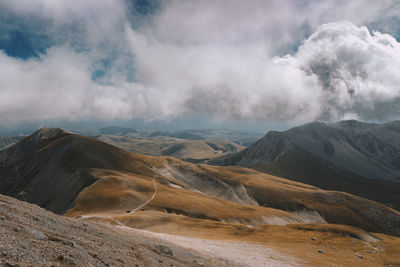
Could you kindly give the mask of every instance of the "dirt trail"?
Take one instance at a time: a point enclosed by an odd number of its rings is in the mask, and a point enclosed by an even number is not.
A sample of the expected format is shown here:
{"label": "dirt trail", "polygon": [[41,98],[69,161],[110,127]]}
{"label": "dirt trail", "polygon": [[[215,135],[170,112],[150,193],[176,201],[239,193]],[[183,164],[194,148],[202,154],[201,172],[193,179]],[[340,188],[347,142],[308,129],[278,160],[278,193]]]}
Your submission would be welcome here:
{"label": "dirt trail", "polygon": [[245,266],[258,267],[262,267],[267,266],[272,267],[301,266],[305,266],[305,263],[293,256],[284,254],[273,249],[264,246],[242,242],[219,241],[196,238],[192,238],[153,232],[118,226],[116,227],[124,231],[133,232],[138,236],[142,236],[148,238],[155,238],[170,242],[178,246],[194,251],[203,255],[206,257],[213,258],[225,263],[224,266],[239,267]]}
{"label": "dirt trail", "polygon": [[[83,215],[78,218],[81,219],[100,218],[106,218],[116,223],[117,225],[126,227],[127,226],[120,221],[111,216],[99,213],[96,214],[88,215]],[[154,192],[151,197],[151,198],[131,211],[126,214],[132,214],[138,210],[144,207],[152,201],[155,197],[157,193],[158,189],[155,180],[155,176],[152,181],[153,183],[154,188]]]}
{"label": "dirt trail", "polygon": [[157,186],[155,182],[155,176],[152,181],[154,186],[154,192],[151,198],[142,204],[137,207],[133,210],[128,213],[129,214],[131,214],[142,208],[151,202],[155,197],[158,189],[157,190]]}

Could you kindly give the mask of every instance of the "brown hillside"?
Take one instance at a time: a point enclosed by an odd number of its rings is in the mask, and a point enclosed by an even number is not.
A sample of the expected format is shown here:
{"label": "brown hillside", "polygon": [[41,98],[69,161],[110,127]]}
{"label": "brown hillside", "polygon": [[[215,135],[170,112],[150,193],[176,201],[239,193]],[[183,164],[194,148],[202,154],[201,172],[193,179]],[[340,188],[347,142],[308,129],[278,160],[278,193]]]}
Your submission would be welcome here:
{"label": "brown hillside", "polygon": [[[216,167],[183,162],[173,158],[144,156],[133,154],[94,139],[60,131],[62,132],[32,145],[30,138],[40,135],[41,131],[2,152],[3,159],[12,153],[14,161],[5,163],[0,170],[0,182],[8,184],[2,192],[40,205],[50,210],[62,213],[68,210],[68,215],[75,216],[99,213],[125,214],[134,210],[154,195],[154,199],[140,209],[159,211],[218,221],[238,222],[255,225],[268,223],[275,224],[282,224],[306,222],[323,222],[345,224],[359,227],[369,231],[399,235],[400,218],[399,213],[378,203],[345,193],[325,191],[312,186],[265,174],[245,168],[233,167]],[[26,143],[30,144],[29,149],[25,149]],[[14,151],[28,151],[19,154]]]}

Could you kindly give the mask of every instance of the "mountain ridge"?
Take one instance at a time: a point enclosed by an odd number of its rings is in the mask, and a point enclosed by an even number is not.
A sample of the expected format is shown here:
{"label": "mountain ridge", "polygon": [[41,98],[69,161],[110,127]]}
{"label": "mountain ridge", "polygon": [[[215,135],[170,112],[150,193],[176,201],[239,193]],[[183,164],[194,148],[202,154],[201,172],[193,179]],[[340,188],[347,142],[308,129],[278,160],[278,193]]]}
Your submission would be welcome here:
{"label": "mountain ridge", "polygon": [[271,131],[255,143],[239,153],[210,161],[209,163],[219,165],[235,165],[248,167],[301,182],[311,184],[326,189],[343,191],[356,194],[382,202],[398,209],[400,208],[400,198],[398,197],[400,190],[400,122],[396,121],[382,124],[366,123],[352,120],[333,123],[314,122],[292,128],[286,131]]}
{"label": "mountain ridge", "polygon": [[[400,218],[399,213],[378,203],[345,193],[325,191],[312,186],[265,174],[249,169],[238,167],[218,167],[185,162],[169,157],[153,157],[133,154],[92,138],[57,130],[55,135],[49,134],[47,141],[33,142],[28,139],[37,140],[38,134],[34,134],[2,152],[2,158],[7,158],[8,152],[13,156],[16,150],[24,152],[0,168],[1,192],[39,205],[57,213],[66,213],[70,216],[78,216],[91,214],[95,217],[125,215],[150,199],[151,195],[158,189],[150,203],[144,207],[144,211],[160,211],[195,218],[251,224],[277,223],[281,224],[307,222],[324,222],[346,224],[377,232],[383,232],[399,235]],[[26,145],[30,149],[22,149]]]}

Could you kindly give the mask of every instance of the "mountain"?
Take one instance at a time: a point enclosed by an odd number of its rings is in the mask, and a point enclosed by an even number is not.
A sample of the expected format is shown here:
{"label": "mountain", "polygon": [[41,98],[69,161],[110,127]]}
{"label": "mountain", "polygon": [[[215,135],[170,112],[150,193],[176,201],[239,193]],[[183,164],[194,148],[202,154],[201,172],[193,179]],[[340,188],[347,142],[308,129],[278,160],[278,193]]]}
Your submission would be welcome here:
{"label": "mountain", "polygon": [[204,162],[210,159],[231,153],[234,153],[242,150],[246,148],[230,141],[216,140],[191,140],[167,137],[161,137],[148,139],[109,135],[101,135],[96,137],[98,139],[102,141],[113,145],[128,151],[145,155],[162,156],[172,156],[186,161],[195,162]]}
{"label": "mountain", "polygon": [[243,146],[246,146],[251,144],[258,140],[263,134],[244,131],[227,129],[186,129],[188,130],[168,131],[158,131],[147,133],[146,135],[136,136],[142,138],[165,137],[177,138],[181,139],[192,140],[214,140],[231,141]]}
{"label": "mountain", "polygon": [[[2,234],[13,247],[4,247],[6,252],[0,255],[0,261],[12,264],[16,261],[15,253],[28,253],[25,248],[35,243],[35,253],[44,253],[37,248],[52,247],[49,242],[58,242],[55,251],[60,251],[57,246],[69,243],[68,231],[73,231],[72,237],[77,236],[75,243],[80,251],[88,251],[85,238],[95,234],[93,242],[98,243],[97,237],[107,238],[106,250],[118,237],[121,242],[112,249],[110,258],[104,258],[108,252],[99,250],[95,253],[100,261],[111,262],[120,245],[132,244],[128,237],[129,233],[151,235],[204,255],[193,265],[221,266],[221,263],[207,264],[203,257],[210,261],[221,260],[228,266],[261,266],[270,260],[272,266],[319,266],[321,260],[331,266],[355,266],[363,256],[363,264],[374,266],[400,264],[398,252],[400,244],[400,213],[377,202],[342,192],[322,190],[316,187],[241,167],[221,167],[189,163],[170,157],[157,157],[134,154],[93,138],[81,136],[62,129],[43,128],[10,147],[0,152],[0,193],[33,203],[70,218],[44,216],[42,211],[25,206],[28,213],[18,208],[19,203],[0,196],[0,222]],[[56,258],[49,256],[53,262],[59,259],[69,264],[82,262],[74,249],[70,254],[64,253]],[[157,254],[175,255],[176,247],[163,245],[152,248]],[[92,224],[107,228],[114,237],[107,236],[100,230],[92,231]],[[10,204],[9,211],[4,215],[4,203]],[[15,232],[10,225],[22,225]],[[25,223],[34,228],[33,232],[26,229]],[[142,232],[133,229],[149,230],[153,232]],[[16,238],[24,242],[12,243]],[[135,246],[135,250],[144,251]]]}
{"label": "mountain", "polygon": [[130,128],[112,126],[95,130],[82,130],[76,132],[82,135],[95,137],[103,135],[110,135],[122,137],[127,137],[139,139],[150,139],[171,138],[189,140],[193,141],[200,140],[207,140],[230,141],[243,146],[249,145],[253,143],[264,135],[261,133],[256,133],[248,131],[244,131],[228,129],[191,129],[171,131],[167,131],[139,129],[138,130]]}
{"label": "mountain", "polygon": [[69,216],[107,216],[126,216],[127,221],[133,212],[141,208],[141,203],[145,203],[145,210],[163,212],[165,217],[175,214],[191,218],[240,223],[255,225],[268,223],[275,224],[302,223],[306,222],[344,224],[355,226],[370,231],[400,235],[400,218],[399,213],[379,203],[345,193],[325,191],[315,187],[240,167],[221,167],[193,164],[169,157],[150,157],[131,153],[89,137],[80,136],[61,129],[52,129],[44,128],[5,150],[0,151],[0,193],[12,196],[38,205],[56,213],[65,213]]}
{"label": "mountain", "polygon": [[137,130],[130,128],[121,127],[113,126],[109,126],[111,127],[106,127],[99,129],[99,130],[101,134],[112,135],[117,135],[124,136],[124,135],[137,133]]}
{"label": "mountain", "polygon": [[0,136],[0,150],[3,149],[4,149],[16,143],[25,137],[23,136]]}
{"label": "mountain", "polygon": [[281,132],[272,131],[243,151],[215,161],[216,164],[245,166],[269,173],[330,190],[340,190],[372,199],[393,207],[400,210],[400,120],[383,124],[366,123],[353,120],[335,123],[328,123],[314,122]]}
{"label": "mountain", "polygon": [[190,140],[200,140],[204,139],[201,135],[197,134],[187,131],[171,132],[161,131],[157,131],[148,135],[148,137],[152,138],[153,137],[172,137]]}

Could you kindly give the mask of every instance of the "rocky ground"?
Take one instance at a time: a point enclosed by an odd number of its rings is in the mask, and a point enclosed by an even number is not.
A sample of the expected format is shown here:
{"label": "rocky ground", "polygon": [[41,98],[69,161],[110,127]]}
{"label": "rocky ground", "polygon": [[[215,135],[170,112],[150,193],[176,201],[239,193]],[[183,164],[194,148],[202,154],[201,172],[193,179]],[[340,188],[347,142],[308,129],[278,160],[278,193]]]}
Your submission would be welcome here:
{"label": "rocky ground", "polygon": [[298,265],[293,257],[288,257],[271,249],[260,246],[241,243],[201,240],[151,233],[151,232],[88,222],[56,215],[37,206],[0,195],[0,266],[260,266],[269,262],[271,266],[291,266]]}
{"label": "rocky ground", "polygon": [[[217,258],[223,262],[225,266],[231,266],[272,267],[292,267],[305,265],[299,258],[282,253],[280,253],[273,249],[260,245],[244,242],[237,242],[213,240],[187,237],[147,231],[129,228],[125,228],[126,231],[132,231],[137,235],[143,235],[147,237],[154,237],[178,244],[183,247]],[[123,228],[120,225],[116,227]]]}

